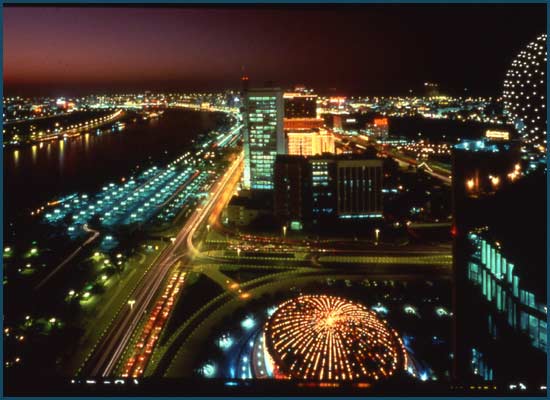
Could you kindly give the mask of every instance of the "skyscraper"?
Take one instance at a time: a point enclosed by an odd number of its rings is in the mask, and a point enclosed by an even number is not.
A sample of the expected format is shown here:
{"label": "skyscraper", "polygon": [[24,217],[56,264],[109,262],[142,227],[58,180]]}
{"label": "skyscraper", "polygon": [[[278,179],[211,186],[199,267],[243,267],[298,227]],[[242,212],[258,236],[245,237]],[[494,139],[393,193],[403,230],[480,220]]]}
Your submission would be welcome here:
{"label": "skyscraper", "polygon": [[461,142],[453,150],[453,224],[454,322],[454,375],[458,382],[492,381],[503,384],[543,385],[546,374],[544,370],[547,332],[546,313],[545,223],[545,176],[525,175],[522,170],[518,143],[481,141]]}
{"label": "skyscraper", "polygon": [[244,185],[245,189],[273,190],[273,170],[276,154],[286,154],[286,146],[283,128],[283,102],[282,91],[277,88],[262,88],[260,89],[251,89],[246,92],[244,109],[245,113],[244,148],[245,156]]}

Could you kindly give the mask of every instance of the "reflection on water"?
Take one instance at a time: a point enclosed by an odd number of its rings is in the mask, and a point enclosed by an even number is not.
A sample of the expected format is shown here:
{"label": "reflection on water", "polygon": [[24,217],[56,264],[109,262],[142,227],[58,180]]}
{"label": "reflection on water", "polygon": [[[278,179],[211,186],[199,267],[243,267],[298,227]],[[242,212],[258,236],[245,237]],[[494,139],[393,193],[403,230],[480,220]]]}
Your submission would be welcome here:
{"label": "reflection on water", "polygon": [[128,123],[123,131],[106,131],[102,133],[95,131],[76,138],[56,142],[41,143],[37,146],[22,147],[16,150],[4,148],[5,166],[4,176],[5,192],[5,214],[9,220],[16,213],[25,212],[57,197],[77,191],[95,191],[107,182],[121,179],[139,164],[143,165],[148,159],[155,161],[171,160],[183,152],[199,132],[204,132],[215,128],[226,119],[223,114],[206,114],[181,110],[167,110],[162,118],[145,122]]}
{"label": "reflection on water", "polygon": [[59,141],[59,169],[62,174],[64,167],[64,153],[65,145],[65,141],[64,139]]}
{"label": "reflection on water", "polygon": [[33,164],[36,164],[37,150],[37,146],[38,145],[34,144],[31,149],[32,153],[32,158]]}
{"label": "reflection on water", "polygon": [[19,159],[19,150],[14,150],[13,155],[13,164],[16,169],[18,167]]}

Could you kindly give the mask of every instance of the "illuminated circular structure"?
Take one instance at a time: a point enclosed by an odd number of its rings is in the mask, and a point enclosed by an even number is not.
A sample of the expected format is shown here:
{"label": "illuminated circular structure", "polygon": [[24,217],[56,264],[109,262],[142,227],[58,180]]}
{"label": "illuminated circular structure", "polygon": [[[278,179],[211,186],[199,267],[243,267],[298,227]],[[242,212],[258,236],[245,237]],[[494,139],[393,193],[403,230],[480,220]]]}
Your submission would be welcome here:
{"label": "illuminated circular structure", "polygon": [[506,74],[503,94],[504,108],[510,121],[514,123],[523,142],[529,150],[534,150],[544,156],[546,148],[546,126],[547,122],[545,105],[546,101],[546,79],[545,75],[547,59],[547,34],[541,34],[516,56]]}
{"label": "illuminated circular structure", "polygon": [[271,362],[275,377],[321,381],[347,381],[352,380],[375,381],[390,377],[399,369],[407,369],[407,355],[401,340],[397,333],[393,330],[373,312],[361,305],[339,297],[320,295],[305,295],[282,303],[264,326],[264,340],[267,353],[267,359]]}

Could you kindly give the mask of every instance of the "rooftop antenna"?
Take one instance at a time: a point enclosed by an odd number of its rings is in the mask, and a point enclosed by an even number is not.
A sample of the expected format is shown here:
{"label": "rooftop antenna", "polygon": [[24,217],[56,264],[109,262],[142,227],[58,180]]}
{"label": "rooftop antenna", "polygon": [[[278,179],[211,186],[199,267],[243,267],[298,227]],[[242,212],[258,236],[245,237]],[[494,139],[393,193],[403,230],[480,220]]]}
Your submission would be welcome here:
{"label": "rooftop antenna", "polygon": [[249,78],[247,74],[245,72],[245,67],[243,64],[241,67],[241,86],[242,94],[244,95],[248,90]]}

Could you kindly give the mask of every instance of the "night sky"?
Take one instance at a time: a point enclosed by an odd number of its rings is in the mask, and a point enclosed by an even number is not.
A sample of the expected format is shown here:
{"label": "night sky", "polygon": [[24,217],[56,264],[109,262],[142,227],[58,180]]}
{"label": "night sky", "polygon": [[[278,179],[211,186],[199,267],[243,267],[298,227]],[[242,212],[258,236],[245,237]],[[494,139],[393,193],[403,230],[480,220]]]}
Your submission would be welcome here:
{"label": "night sky", "polygon": [[94,92],[218,89],[237,88],[243,65],[254,87],[270,80],[281,86],[304,84],[315,88],[321,93],[364,94],[405,94],[411,89],[419,89],[425,81],[437,82],[448,93],[461,95],[467,87],[470,94],[500,95],[504,74],[515,53],[546,29],[545,5],[365,5],[348,6],[240,6],[192,7],[188,6],[144,8],[126,7],[4,7],[4,94],[49,95],[77,95]]}

